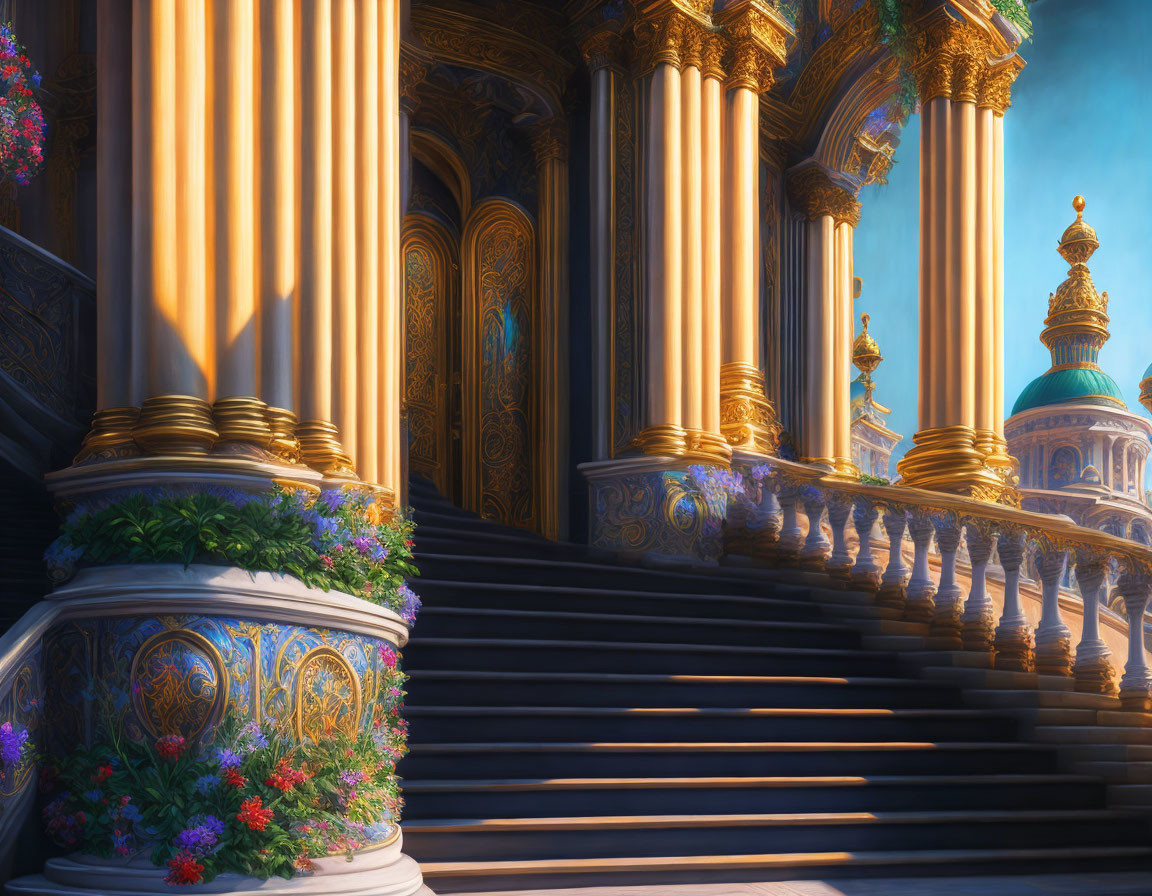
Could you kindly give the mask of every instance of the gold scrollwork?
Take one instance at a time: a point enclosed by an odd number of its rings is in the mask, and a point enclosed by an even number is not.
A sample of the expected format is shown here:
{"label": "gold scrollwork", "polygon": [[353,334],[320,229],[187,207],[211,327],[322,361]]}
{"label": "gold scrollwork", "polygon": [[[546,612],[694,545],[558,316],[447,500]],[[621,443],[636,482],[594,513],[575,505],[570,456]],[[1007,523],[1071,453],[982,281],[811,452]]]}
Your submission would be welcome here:
{"label": "gold scrollwork", "polygon": [[337,733],[354,735],[359,727],[363,709],[360,681],[349,661],[338,651],[330,647],[322,646],[313,649],[301,659],[297,671],[294,722],[297,736],[302,739],[309,738],[315,739]]}
{"label": "gold scrollwork", "polygon": [[137,650],[132,661],[130,675],[132,705],[141,723],[155,738],[178,733],[191,742],[219,721],[228,702],[229,680],[227,665],[217,648],[204,636],[192,631],[168,630],[149,637]]}

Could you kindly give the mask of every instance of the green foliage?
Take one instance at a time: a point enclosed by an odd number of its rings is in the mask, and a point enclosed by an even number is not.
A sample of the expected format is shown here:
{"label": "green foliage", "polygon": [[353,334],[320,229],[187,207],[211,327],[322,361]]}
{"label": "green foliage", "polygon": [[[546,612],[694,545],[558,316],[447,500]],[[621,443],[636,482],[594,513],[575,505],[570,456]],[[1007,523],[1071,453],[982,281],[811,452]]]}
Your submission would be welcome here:
{"label": "green foliage", "polygon": [[50,768],[54,796],[42,813],[49,835],[61,845],[86,854],[107,857],[148,856],[154,865],[169,867],[169,883],[197,883],[228,871],[259,878],[286,877],[311,868],[311,858],[352,853],[389,837],[398,822],[402,802],[393,768],[405,752],[406,728],[399,715],[404,677],[396,667],[388,671],[389,696],[376,707],[372,731],[353,736],[338,731],[317,740],[298,741],[286,730],[246,723],[231,715],[216,730],[211,742],[195,747],[172,735],[150,744],[126,738],[115,710],[105,713],[95,744],[80,747]]}
{"label": "green foliage", "polygon": [[411,554],[413,523],[403,515],[391,520],[369,490],[324,491],[318,498],[277,488],[259,495],[232,489],[206,487],[197,489],[135,489],[79,506],[65,520],[62,534],[45,555],[52,571],[65,571],[77,561],[90,565],[170,563],[205,563],[235,566],[246,570],[287,573],[314,587],[343,591],[391,608],[412,622],[419,602],[403,582],[417,573]]}
{"label": "green foliage", "polygon": [[890,485],[890,480],[889,479],[868,474],[861,474],[860,480],[862,484],[869,485]]}
{"label": "green foliage", "polygon": [[993,6],[1001,15],[1021,32],[1027,40],[1033,36],[1033,26],[1028,8],[1036,0],[991,0]]}

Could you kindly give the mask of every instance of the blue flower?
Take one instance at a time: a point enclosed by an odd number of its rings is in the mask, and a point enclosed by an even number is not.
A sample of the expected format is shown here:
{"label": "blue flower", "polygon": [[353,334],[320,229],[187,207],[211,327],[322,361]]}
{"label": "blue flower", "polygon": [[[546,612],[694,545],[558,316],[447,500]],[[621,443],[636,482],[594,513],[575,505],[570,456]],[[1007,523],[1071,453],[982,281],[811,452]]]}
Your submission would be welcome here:
{"label": "blue flower", "polygon": [[216,787],[220,781],[220,776],[213,774],[197,777],[196,788],[199,793],[203,794],[207,793]]}
{"label": "blue flower", "polygon": [[134,823],[139,823],[142,819],[142,815],[137,807],[131,803],[126,803],[119,811],[120,816]]}
{"label": "blue flower", "polygon": [[319,498],[319,502],[327,509],[329,513],[334,513],[347,503],[347,498],[344,492],[340,490],[331,489],[322,491]]}
{"label": "blue flower", "polygon": [[84,798],[94,803],[98,803],[102,800],[103,796],[102,790],[98,789],[94,789],[86,792],[83,794]]}
{"label": "blue flower", "polygon": [[217,756],[219,763],[221,769],[234,768],[239,767],[242,761],[240,756],[235,752],[229,749],[220,748],[217,752]]}
{"label": "blue flower", "polygon": [[8,721],[0,725],[0,760],[4,765],[11,766],[20,761],[24,746],[29,737],[29,732],[23,729],[19,730],[14,729],[12,723]]}

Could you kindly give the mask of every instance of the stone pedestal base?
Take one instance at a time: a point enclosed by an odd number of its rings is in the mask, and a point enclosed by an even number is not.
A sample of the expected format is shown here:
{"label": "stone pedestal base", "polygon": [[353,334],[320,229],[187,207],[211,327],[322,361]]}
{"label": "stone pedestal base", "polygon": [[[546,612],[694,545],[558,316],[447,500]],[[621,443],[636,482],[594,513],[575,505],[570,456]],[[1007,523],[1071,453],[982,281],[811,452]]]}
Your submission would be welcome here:
{"label": "stone pedestal base", "polygon": [[419,865],[401,852],[401,840],[398,836],[392,844],[358,854],[351,862],[341,856],[313,860],[315,872],[290,879],[272,878],[266,881],[229,873],[221,874],[209,883],[177,887],[165,883],[166,869],[154,867],[145,857],[126,861],[79,856],[52,859],[47,862],[43,873],[16,879],[7,883],[6,892],[12,896],[159,896],[169,896],[174,892],[204,894],[256,894],[260,896],[407,896],[431,893],[424,885]]}
{"label": "stone pedestal base", "polygon": [[1000,670],[1030,672],[1035,670],[1035,658],[1032,634],[1029,624],[1025,621],[1020,623],[1000,624],[994,632],[995,668]]}
{"label": "stone pedestal base", "polygon": [[716,565],[722,553],[722,523],[724,508],[712,507],[685,484],[687,465],[683,458],[642,456],[583,464],[579,468],[589,482],[590,520],[590,545],[595,548],[668,562]]}

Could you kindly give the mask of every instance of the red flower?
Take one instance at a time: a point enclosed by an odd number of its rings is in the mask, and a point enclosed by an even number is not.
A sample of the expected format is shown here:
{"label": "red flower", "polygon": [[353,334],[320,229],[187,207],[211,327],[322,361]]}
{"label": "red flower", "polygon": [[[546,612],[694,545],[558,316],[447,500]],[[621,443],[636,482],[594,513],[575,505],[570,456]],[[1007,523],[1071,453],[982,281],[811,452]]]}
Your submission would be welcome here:
{"label": "red flower", "polygon": [[93,782],[102,783],[106,781],[112,776],[113,772],[111,765],[104,764],[98,767],[96,772],[91,777]]}
{"label": "red flower", "polygon": [[170,871],[165,879],[166,883],[176,885],[184,885],[195,884],[201,881],[203,877],[204,866],[197,862],[192,854],[183,852],[167,862]]}
{"label": "red flower", "polygon": [[155,745],[156,752],[162,758],[172,760],[179,758],[186,748],[185,740],[181,735],[171,734],[158,739]]}
{"label": "red flower", "polygon": [[330,556],[326,555],[322,555],[320,559],[322,564],[326,568],[331,569],[334,565],[334,561]]}
{"label": "red flower", "polygon": [[287,759],[283,759],[265,782],[265,784],[285,792],[292,790],[295,786],[302,783],[312,776],[304,769],[295,769],[291,767]]}
{"label": "red flower", "polygon": [[234,767],[229,767],[224,770],[224,778],[226,783],[238,789],[244,788],[247,784],[247,779]]}
{"label": "red flower", "polygon": [[241,810],[237,815],[237,819],[248,826],[252,831],[263,831],[273,816],[273,810],[262,808],[261,798],[257,796],[245,800],[241,805]]}

